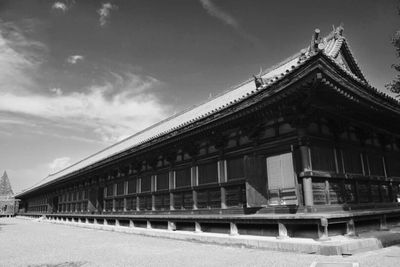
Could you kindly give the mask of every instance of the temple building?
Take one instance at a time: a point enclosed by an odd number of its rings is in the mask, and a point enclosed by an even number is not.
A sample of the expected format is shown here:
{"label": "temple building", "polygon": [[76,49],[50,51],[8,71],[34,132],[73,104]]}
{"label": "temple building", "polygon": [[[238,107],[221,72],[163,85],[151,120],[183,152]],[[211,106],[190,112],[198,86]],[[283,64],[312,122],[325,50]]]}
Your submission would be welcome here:
{"label": "temple building", "polygon": [[12,188],[6,171],[4,171],[4,172],[0,179],[0,216],[12,216],[17,212],[18,208],[17,202],[16,202]]}
{"label": "temple building", "polygon": [[21,202],[21,212],[32,216],[43,215],[60,220],[179,230],[260,235],[325,238],[339,234],[353,234],[364,229],[383,228],[400,220],[399,194],[400,174],[400,103],[371,86],[362,73],[343,34],[343,27],[337,27],[326,37],[321,37],[318,29],[313,33],[310,46],[275,66],[246,81],[229,91],[193,108],[173,116],[127,138],[60,171],[52,174],[39,184],[17,195]]}

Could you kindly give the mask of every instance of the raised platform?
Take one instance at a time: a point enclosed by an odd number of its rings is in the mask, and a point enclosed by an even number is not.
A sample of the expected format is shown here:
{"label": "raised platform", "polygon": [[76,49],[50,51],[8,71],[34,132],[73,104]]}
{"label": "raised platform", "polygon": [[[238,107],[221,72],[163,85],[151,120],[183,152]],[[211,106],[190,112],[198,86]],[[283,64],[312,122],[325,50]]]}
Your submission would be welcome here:
{"label": "raised platform", "polygon": [[[215,235],[219,236],[217,243],[224,243],[226,239],[228,243],[247,246],[247,240],[256,240],[263,245],[250,245],[255,247],[311,253],[317,253],[350,254],[361,249],[375,249],[383,246],[380,241],[365,239],[360,246],[358,237],[367,232],[378,231],[385,233],[388,229],[400,226],[400,209],[372,209],[370,210],[323,212],[314,213],[278,214],[267,213],[263,214],[151,214],[86,214],[82,213],[66,214],[45,214],[33,213],[20,215],[32,217],[51,222],[61,223],[101,229],[124,231],[143,234],[154,233],[158,236],[181,239],[192,239],[202,241],[198,233],[205,234],[207,240],[211,238],[211,244]],[[304,249],[296,248],[280,248],[284,243],[292,244],[294,239],[298,241],[304,239],[309,240],[303,244],[308,248]],[[352,248],[343,247],[343,244],[352,244]],[[335,252],[321,252],[326,250],[332,250]],[[276,245],[275,240],[281,240]],[[152,232],[147,230],[157,230]]]}
{"label": "raised platform", "polygon": [[[164,230],[153,228],[151,224],[144,225],[135,225],[135,223],[130,223],[129,225],[121,224],[117,221],[112,225],[101,222],[94,221],[92,222],[80,220],[76,221],[41,217],[33,221],[43,223],[53,223],[93,229],[120,232],[134,234],[138,234],[148,236],[209,243],[222,245],[246,247],[253,248],[314,254],[331,255],[349,255],[365,251],[378,249],[391,244],[400,243],[400,228],[395,228],[387,231],[373,232],[367,235],[361,237],[349,236],[336,236],[324,241],[307,238],[290,238],[244,235],[233,234],[211,233],[203,232],[199,230],[194,232],[190,231],[178,230],[170,227]],[[18,216],[20,218],[31,218]]]}

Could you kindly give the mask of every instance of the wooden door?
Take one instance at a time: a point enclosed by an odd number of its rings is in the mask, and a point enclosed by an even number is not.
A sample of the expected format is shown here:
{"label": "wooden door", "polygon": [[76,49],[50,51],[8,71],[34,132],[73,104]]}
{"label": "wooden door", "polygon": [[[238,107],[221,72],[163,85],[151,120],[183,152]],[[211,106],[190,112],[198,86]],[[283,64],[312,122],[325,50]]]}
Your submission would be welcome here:
{"label": "wooden door", "polygon": [[287,153],[266,157],[268,189],[269,199],[269,205],[298,205],[296,179],[293,162],[293,157],[291,152]]}

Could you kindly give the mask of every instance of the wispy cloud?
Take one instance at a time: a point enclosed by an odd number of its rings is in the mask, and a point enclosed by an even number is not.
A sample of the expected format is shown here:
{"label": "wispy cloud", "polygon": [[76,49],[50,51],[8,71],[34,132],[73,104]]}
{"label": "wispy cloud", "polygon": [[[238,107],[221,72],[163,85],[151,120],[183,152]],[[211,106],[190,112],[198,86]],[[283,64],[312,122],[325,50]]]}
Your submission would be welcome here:
{"label": "wispy cloud", "polygon": [[220,20],[226,24],[235,28],[237,28],[240,26],[239,25],[235,18],[226,12],[221,9],[217,6],[210,0],[200,0],[201,3],[203,7],[210,15],[215,17]]}
{"label": "wispy cloud", "polygon": [[57,1],[53,3],[52,8],[53,10],[57,10],[61,11],[65,13],[68,9],[67,5],[65,3],[58,1]]}
{"label": "wispy cloud", "polygon": [[49,168],[51,173],[54,173],[63,169],[69,166],[72,162],[70,157],[62,157],[54,159],[52,162],[51,161],[48,165]]}
{"label": "wispy cloud", "polygon": [[[95,133],[105,142],[109,143],[123,138],[164,118],[167,112],[154,95],[145,93],[137,95],[127,89],[113,96],[110,100],[107,95],[113,88],[113,84],[108,84],[101,86],[92,86],[87,93],[81,92],[77,93],[65,94],[58,93],[48,96],[44,95],[30,94],[18,95],[11,92],[4,93],[0,93],[0,111],[17,113],[18,114],[29,115],[44,119],[58,121],[62,121],[65,127],[69,125],[72,130],[78,125],[87,129]],[[154,81],[145,81],[138,77],[138,80],[129,82],[135,84],[139,87],[149,88],[155,85]]]}
{"label": "wispy cloud", "polygon": [[26,38],[24,34],[24,30],[13,23],[0,21],[0,88],[0,92],[10,90],[15,91],[24,91],[32,86],[33,81],[32,76],[43,61],[43,56],[47,53],[47,48],[44,44],[37,41]]}
{"label": "wispy cloud", "polygon": [[84,60],[84,56],[80,55],[72,55],[67,58],[67,62],[71,64],[75,64],[79,62],[77,61],[82,61]]}
{"label": "wispy cloud", "polygon": [[100,24],[100,26],[104,27],[107,23],[108,19],[111,15],[111,11],[114,10],[118,9],[118,6],[110,3],[111,2],[106,2],[108,3],[103,3],[101,8],[97,10],[97,11],[100,16],[99,20]]}
{"label": "wispy cloud", "polygon": [[212,16],[216,18],[225,24],[231,27],[244,38],[251,42],[255,44],[259,42],[257,38],[254,36],[250,34],[243,29],[240,24],[232,15],[227,12],[223,10],[210,0],[200,0],[200,2],[202,6],[210,16]]}

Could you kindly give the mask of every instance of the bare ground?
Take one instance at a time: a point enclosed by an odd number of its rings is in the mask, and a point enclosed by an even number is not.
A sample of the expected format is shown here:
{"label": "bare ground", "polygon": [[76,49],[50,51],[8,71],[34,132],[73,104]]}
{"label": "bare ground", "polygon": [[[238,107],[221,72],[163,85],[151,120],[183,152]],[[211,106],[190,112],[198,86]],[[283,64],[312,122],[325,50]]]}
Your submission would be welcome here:
{"label": "bare ground", "polygon": [[82,228],[11,218],[0,218],[0,266],[65,267],[110,266],[293,266],[297,267],[310,266],[313,261],[326,262],[360,262],[360,267],[373,266],[399,266],[400,256],[400,246],[395,246],[375,251],[367,252],[348,257],[336,256],[328,256],[301,254],[214,245],[142,236],[138,235]]}

